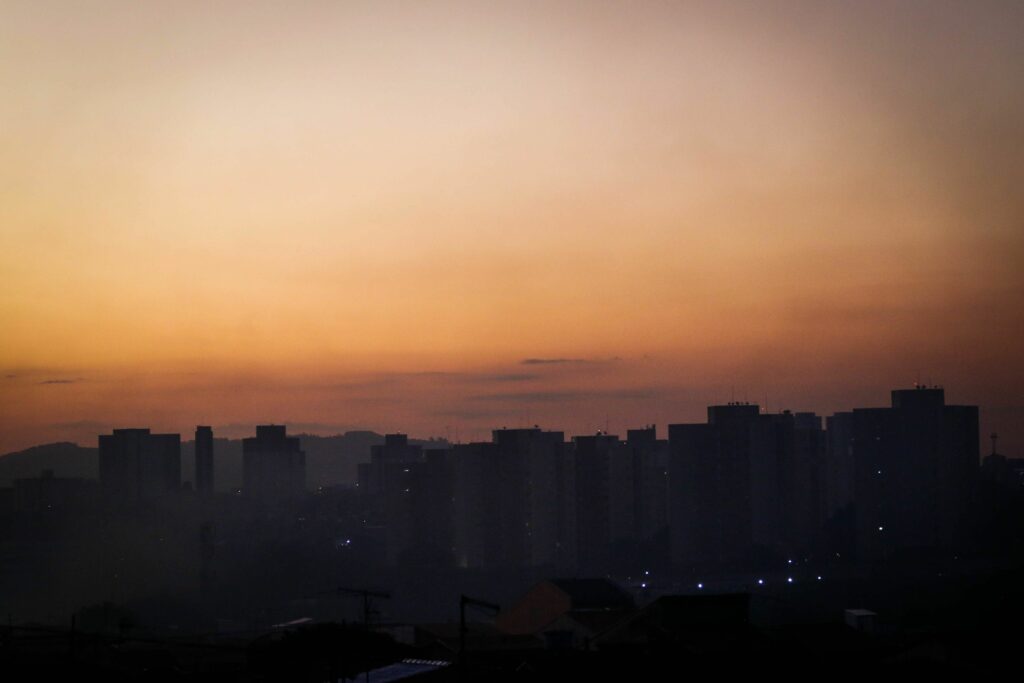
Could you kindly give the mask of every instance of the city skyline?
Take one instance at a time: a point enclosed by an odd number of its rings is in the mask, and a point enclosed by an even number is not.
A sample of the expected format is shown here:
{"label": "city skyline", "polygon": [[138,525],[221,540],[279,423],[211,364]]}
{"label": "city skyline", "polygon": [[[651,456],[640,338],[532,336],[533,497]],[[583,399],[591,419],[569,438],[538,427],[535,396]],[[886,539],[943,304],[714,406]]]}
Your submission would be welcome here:
{"label": "city skyline", "polygon": [[961,402],[981,406],[981,434],[997,431],[1008,455],[1024,453],[1024,365],[1018,347],[1024,328],[1024,162],[1024,49],[1019,38],[1024,12],[1018,4],[780,2],[774,5],[561,3],[544,6],[445,2],[413,7],[375,3],[218,3],[217,8],[113,1],[88,7],[56,2],[9,2],[0,11],[0,180],[0,454],[55,440],[83,442],[102,429],[135,423],[183,433],[197,424],[303,423],[315,434],[359,428],[474,439],[496,424],[550,424],[581,434],[601,428],[697,419],[705,405],[735,399],[824,414],[883,401],[891,384],[942,383]]}
{"label": "city skyline", "polygon": [[[605,434],[624,434],[628,431],[654,429],[659,436],[664,436],[670,426],[702,419],[709,408],[727,406],[751,406],[761,415],[812,414],[825,418],[847,413],[852,410],[884,405],[885,397],[855,406],[849,403],[829,410],[808,406],[795,407],[787,404],[770,408],[764,401],[743,392],[739,395],[734,387],[729,387],[730,396],[722,400],[705,402],[696,410],[680,411],[660,410],[658,414],[667,418],[659,421],[642,418],[635,420],[623,415],[606,413],[603,420],[582,420],[579,430],[554,421],[538,421],[529,419],[530,413],[521,412],[510,420],[492,422],[477,429],[462,430],[457,422],[420,433],[397,424],[383,430],[372,425],[308,422],[278,419],[267,419],[248,422],[216,423],[207,427],[200,427],[193,421],[178,429],[143,419],[121,423],[110,420],[82,421],[65,427],[85,436],[71,442],[83,446],[94,445],[98,433],[111,430],[130,431],[140,429],[183,434],[199,429],[214,430],[218,438],[225,438],[242,442],[257,426],[286,426],[296,434],[320,437],[340,436],[346,433],[406,434],[420,440],[435,439],[452,444],[468,444],[488,440],[495,429],[550,429],[566,434],[567,438]],[[998,452],[1007,456],[1004,437],[1000,434],[980,431],[979,436],[982,455],[994,448],[992,437],[999,443]],[[914,389],[947,389],[941,384],[914,383],[906,387],[886,390],[887,395],[895,390],[906,391]],[[567,394],[554,394],[555,400],[580,401]],[[50,442],[38,442],[27,447],[46,445]],[[979,413],[984,414],[984,407],[978,406]],[[431,377],[436,381],[435,373],[426,373]],[[1017,457],[1015,453],[1009,453],[1010,457]]]}
{"label": "city skyline", "polygon": [[[949,404],[941,387],[892,389],[888,406],[855,409],[824,419],[812,413],[766,413],[746,401],[709,406],[699,422],[669,425],[662,439],[653,427],[575,437],[537,427],[493,429],[487,442],[464,444],[411,440],[404,434],[359,434],[354,440],[290,436],[285,425],[257,425],[241,443],[216,438],[209,426],[197,426],[195,444],[145,428],[114,429],[91,454],[75,448],[41,449],[17,458],[39,467],[0,486],[0,519],[4,527],[5,650],[15,665],[29,661],[36,672],[101,667],[114,673],[174,671],[177,677],[200,680],[232,673],[240,680],[290,680],[305,670],[333,680],[342,669],[370,678],[417,664],[453,679],[492,680],[502,670],[530,680],[567,680],[622,663],[622,677],[665,674],[685,643],[688,671],[722,671],[723,653],[795,675],[818,676],[830,663],[864,671],[909,670],[892,653],[904,653],[917,671],[919,643],[955,644],[956,659],[941,659],[941,667],[967,664],[997,673],[992,653],[1011,653],[1017,609],[1024,461],[979,456],[978,406]],[[341,479],[323,479],[325,458],[351,466]],[[77,469],[87,459],[98,465],[99,477]],[[382,651],[365,651],[371,637]],[[196,486],[186,480],[193,462]]]}
{"label": "city skyline", "polygon": [[0,608],[0,670],[46,680],[374,681],[631,680],[778,673],[790,680],[837,670],[851,676],[1000,675],[1016,665],[1024,587],[1024,1],[1016,0],[490,0],[3,0],[0,4]]}
{"label": "city skyline", "polygon": [[[399,567],[409,561],[467,569],[534,566],[597,576],[620,564],[615,558],[627,546],[646,557],[639,564],[683,567],[755,567],[766,548],[780,561],[796,556],[830,562],[855,552],[861,563],[878,562],[898,551],[930,549],[955,553],[984,509],[976,494],[986,486],[1020,486],[1002,456],[980,457],[977,406],[949,404],[940,386],[891,390],[889,406],[852,409],[826,418],[811,412],[765,414],[756,403],[738,402],[707,406],[705,421],[669,424],[660,436],[655,426],[627,430],[625,438],[604,432],[572,436],[539,428],[495,428],[487,441],[470,443],[410,442],[406,434],[371,435],[358,455],[330,448],[328,458],[337,462],[356,455],[356,463],[324,480],[321,447],[312,464],[320,471],[311,482],[301,436],[289,436],[285,425],[258,425],[237,451],[222,439],[220,457],[210,427],[197,426],[191,483],[180,434],[155,434],[148,428],[115,429],[98,437],[98,498],[89,478],[56,477],[56,469],[44,469],[40,477],[15,479],[6,497],[19,510],[59,509],[93,495],[91,504],[127,511],[163,506],[176,515],[196,501],[205,508],[237,499],[253,513],[272,512],[305,521],[301,507],[337,497],[359,500],[353,527],[332,542],[349,549],[353,534],[373,538],[385,564]],[[54,496],[62,488],[77,493],[66,502]],[[241,481],[229,474],[240,457]],[[218,468],[229,480],[214,485]]]}

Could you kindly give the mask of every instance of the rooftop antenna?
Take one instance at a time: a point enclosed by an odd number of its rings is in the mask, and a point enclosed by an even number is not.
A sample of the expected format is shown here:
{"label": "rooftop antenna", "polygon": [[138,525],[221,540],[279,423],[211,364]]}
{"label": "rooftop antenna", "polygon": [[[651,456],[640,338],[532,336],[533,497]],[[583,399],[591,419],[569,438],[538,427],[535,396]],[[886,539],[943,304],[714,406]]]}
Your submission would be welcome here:
{"label": "rooftop antenna", "polygon": [[990,437],[992,442],[992,455],[997,455],[997,448],[998,434],[995,432],[993,432]]}
{"label": "rooftop antenna", "polygon": [[364,629],[369,631],[372,617],[379,613],[372,607],[372,600],[375,599],[387,600],[391,598],[390,593],[383,591],[340,586],[333,591],[322,591],[316,594],[319,595],[334,594],[340,596],[362,597],[362,620]]}

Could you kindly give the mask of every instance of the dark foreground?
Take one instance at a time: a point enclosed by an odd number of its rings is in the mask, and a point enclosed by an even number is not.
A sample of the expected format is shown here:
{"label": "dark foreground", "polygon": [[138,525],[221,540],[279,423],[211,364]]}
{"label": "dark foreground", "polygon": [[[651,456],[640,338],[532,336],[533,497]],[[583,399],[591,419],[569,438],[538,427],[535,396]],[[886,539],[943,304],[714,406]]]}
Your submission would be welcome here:
{"label": "dark foreground", "polygon": [[[148,632],[112,605],[78,616],[73,629],[10,623],[0,628],[0,666],[6,680],[36,680],[177,681],[474,680],[664,680],[723,673],[784,675],[786,680],[886,675],[993,675],[1015,668],[1022,631],[1020,615],[1024,614],[1024,568],[978,576],[926,581],[894,578],[822,583],[757,594],[666,596],[638,608],[629,619],[608,619],[596,637],[573,641],[540,635],[510,635],[483,621],[470,622],[461,653],[458,623],[377,625],[370,630],[359,624],[308,622],[278,625],[262,632],[172,634]],[[853,595],[861,595],[878,616],[869,623],[854,626],[839,605],[856,606]]]}

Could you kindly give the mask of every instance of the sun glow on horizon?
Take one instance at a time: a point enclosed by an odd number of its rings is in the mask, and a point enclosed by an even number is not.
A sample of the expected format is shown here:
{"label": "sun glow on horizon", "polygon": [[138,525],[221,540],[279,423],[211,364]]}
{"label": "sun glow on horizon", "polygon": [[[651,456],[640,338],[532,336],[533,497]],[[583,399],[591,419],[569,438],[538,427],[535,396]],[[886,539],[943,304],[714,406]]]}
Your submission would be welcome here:
{"label": "sun glow on horizon", "polygon": [[[962,7],[916,3],[862,7],[793,1],[771,9],[722,3],[556,4],[222,3],[216,4],[10,2],[0,9],[0,347],[0,453],[57,438],[84,440],[100,425],[136,423],[186,431],[193,425],[289,420],[435,434],[456,423],[468,434],[524,419],[582,432],[612,417],[621,425],[687,420],[735,386],[799,408],[827,411],[883,401],[888,388],[929,376],[946,384],[953,400],[980,404],[1008,448],[1024,449],[1020,395],[1024,241],[1024,89],[1021,8],[994,2]],[[523,364],[530,357],[579,363]]]}

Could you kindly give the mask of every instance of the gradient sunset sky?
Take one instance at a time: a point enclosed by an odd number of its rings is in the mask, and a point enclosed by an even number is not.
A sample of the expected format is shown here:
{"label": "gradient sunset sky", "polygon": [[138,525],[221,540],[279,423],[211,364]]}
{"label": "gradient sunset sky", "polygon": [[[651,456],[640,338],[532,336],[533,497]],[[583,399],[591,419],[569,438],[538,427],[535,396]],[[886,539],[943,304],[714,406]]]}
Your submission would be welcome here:
{"label": "gradient sunset sky", "polygon": [[993,429],[1005,454],[1024,456],[1024,7],[1020,2],[221,2],[63,2],[3,0],[0,20],[0,453],[60,439],[89,444],[112,427],[143,426],[190,435],[195,424],[213,424],[220,435],[252,434],[254,423],[285,422],[296,432],[334,433],[355,427],[479,440],[494,427],[539,424],[573,433],[704,419],[704,405],[735,399],[822,413],[888,404],[888,390],[919,381],[944,384],[949,402],[980,405],[984,453]]}

